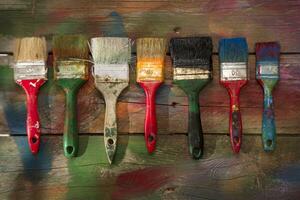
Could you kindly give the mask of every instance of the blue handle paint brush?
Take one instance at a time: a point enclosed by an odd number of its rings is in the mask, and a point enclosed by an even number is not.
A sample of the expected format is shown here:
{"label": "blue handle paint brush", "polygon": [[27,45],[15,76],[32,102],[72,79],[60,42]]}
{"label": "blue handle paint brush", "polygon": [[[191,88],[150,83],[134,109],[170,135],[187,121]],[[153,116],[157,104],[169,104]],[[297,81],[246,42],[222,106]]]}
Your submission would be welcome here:
{"label": "blue handle paint brush", "polygon": [[263,110],[262,131],[262,136],[263,146],[265,151],[273,151],[276,145],[276,134],[275,117],[273,107],[273,101],[272,92],[274,88],[278,82],[279,78],[279,67],[280,47],[278,43],[274,42],[268,42],[264,43],[256,43],[256,78],[258,82],[262,87],[264,92],[264,106]]}

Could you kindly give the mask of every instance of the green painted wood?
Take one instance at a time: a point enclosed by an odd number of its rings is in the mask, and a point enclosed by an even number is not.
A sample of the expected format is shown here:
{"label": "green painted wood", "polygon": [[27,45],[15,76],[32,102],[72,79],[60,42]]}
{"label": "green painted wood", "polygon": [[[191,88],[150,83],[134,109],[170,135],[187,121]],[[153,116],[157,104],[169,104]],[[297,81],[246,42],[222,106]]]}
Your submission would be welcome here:
{"label": "green painted wood", "polygon": [[87,81],[83,79],[59,79],[58,78],[57,83],[64,91],[66,95],[66,108],[65,112],[64,131],[64,143],[63,148],[64,146],[64,152],[66,157],[72,157],[77,156],[78,148],[78,134],[77,113],[77,95],[79,88]]}
{"label": "green painted wood", "polygon": [[243,146],[239,155],[234,155],[231,151],[229,137],[220,135],[204,135],[205,143],[205,151],[202,159],[197,161],[190,158],[188,151],[187,136],[183,135],[159,135],[156,152],[150,156],[144,146],[144,140],[143,135],[134,136],[120,135],[114,164],[110,165],[106,157],[105,148],[103,144],[103,136],[80,136],[78,156],[74,159],[69,159],[64,156],[62,136],[42,136],[40,153],[33,157],[27,147],[26,136],[8,137],[0,137],[0,199],[99,199],[220,199],[276,199],[298,199],[300,192],[300,178],[298,173],[300,160],[299,137],[278,136],[276,150],[271,153],[265,153],[261,146],[261,136],[245,136]]}
{"label": "green painted wood", "polygon": [[189,105],[188,112],[189,112],[188,117],[188,137],[189,151],[191,155],[194,159],[199,159],[203,154],[203,133],[201,121],[200,116],[199,95],[200,91],[209,83],[210,79],[205,79],[201,80],[195,79],[193,80],[173,80],[174,84],[178,86],[184,91],[188,98]]}

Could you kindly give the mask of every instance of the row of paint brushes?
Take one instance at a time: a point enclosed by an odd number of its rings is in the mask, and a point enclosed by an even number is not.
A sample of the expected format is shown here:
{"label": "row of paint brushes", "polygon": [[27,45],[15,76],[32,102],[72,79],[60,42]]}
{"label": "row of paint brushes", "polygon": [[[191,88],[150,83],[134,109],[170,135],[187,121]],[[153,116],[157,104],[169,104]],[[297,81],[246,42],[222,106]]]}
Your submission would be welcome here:
{"label": "row of paint brushes", "polygon": [[[195,159],[199,159],[203,153],[203,134],[200,116],[199,93],[212,78],[212,41],[210,37],[188,37],[184,38],[172,38],[170,42],[170,52],[174,69],[174,83],[185,92],[188,98],[189,106],[188,141],[190,154]],[[108,160],[112,162],[116,151],[117,137],[117,127],[116,108],[117,98],[129,83],[129,65],[131,57],[131,44],[129,38],[92,37],[90,48],[93,60],[93,74],[96,88],[103,94],[106,105],[106,110],[104,126],[104,142]],[[78,148],[78,132],[76,108],[77,91],[88,80],[89,45],[86,37],[79,35],[70,35],[68,36],[54,36],[53,41],[53,51],[55,75],[58,85],[62,87],[66,94],[66,108],[64,134],[64,152],[67,157],[77,156]],[[46,65],[47,54],[46,49],[46,42],[44,38],[24,38],[16,40],[14,74],[16,82],[23,87],[27,95],[27,128],[28,140],[32,153],[37,153],[40,141],[40,124],[37,109],[37,96],[39,87],[45,82],[47,70]],[[230,109],[229,130],[233,152],[239,152],[242,139],[242,126],[239,102],[240,89],[247,83],[248,77],[247,61],[248,55],[248,48],[245,38],[220,39],[219,47],[220,69],[220,83],[227,89],[230,96]],[[166,40],[161,38],[142,38],[137,40],[137,81],[144,90],[146,95],[145,142],[149,153],[154,151],[157,138],[157,129],[155,109],[155,93],[164,80],[164,62],[167,46]],[[264,150],[273,150],[275,146],[275,129],[272,94],[272,90],[279,79],[279,46],[276,42],[260,43],[256,44],[257,66],[257,79],[264,89],[263,137]]]}

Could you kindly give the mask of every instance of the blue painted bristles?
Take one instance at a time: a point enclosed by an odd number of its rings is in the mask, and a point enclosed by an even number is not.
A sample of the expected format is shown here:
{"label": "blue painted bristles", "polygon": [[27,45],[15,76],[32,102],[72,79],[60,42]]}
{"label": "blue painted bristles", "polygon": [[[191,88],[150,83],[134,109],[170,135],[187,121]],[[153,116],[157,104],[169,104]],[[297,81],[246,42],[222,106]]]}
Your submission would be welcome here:
{"label": "blue painted bristles", "polygon": [[245,38],[229,38],[227,39],[221,39],[219,42],[219,59],[221,63],[243,62],[247,63],[248,59],[248,48],[247,43]]}
{"label": "blue painted bristles", "polygon": [[279,65],[280,49],[280,45],[276,42],[266,42],[264,43],[257,43],[256,46],[256,75],[257,79],[266,78],[279,78]]}

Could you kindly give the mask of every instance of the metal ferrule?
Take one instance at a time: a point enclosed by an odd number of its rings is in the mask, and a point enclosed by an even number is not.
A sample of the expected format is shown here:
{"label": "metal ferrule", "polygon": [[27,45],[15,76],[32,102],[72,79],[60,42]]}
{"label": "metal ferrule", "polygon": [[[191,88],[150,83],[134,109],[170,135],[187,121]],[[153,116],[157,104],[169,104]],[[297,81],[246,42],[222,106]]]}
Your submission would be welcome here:
{"label": "metal ferrule", "polygon": [[16,63],[13,67],[14,73],[14,79],[16,80],[20,80],[39,79],[46,79],[47,77],[47,70],[45,61],[38,61],[36,62],[20,62]]}
{"label": "metal ferrule", "polygon": [[55,72],[55,76],[57,79],[68,78],[74,78],[87,79],[87,66],[85,62],[75,60],[77,61],[57,61],[56,63]]}
{"label": "metal ferrule", "polygon": [[256,78],[260,79],[261,78],[279,78],[279,64],[278,62],[262,61],[258,61],[256,64]]}
{"label": "metal ferrule", "polygon": [[138,62],[137,65],[137,81],[163,81],[163,66],[161,63],[153,62],[154,63],[148,62]]}
{"label": "metal ferrule", "polygon": [[129,65],[127,64],[95,64],[92,69],[93,69],[93,72],[92,72],[95,79],[95,82],[129,82]]}
{"label": "metal ferrule", "polygon": [[207,70],[207,66],[206,69],[202,69],[199,65],[199,67],[175,67],[173,71],[173,74],[174,80],[182,80],[199,79],[210,79],[212,78],[212,74],[210,70]]}
{"label": "metal ferrule", "polygon": [[227,81],[242,80],[246,80],[248,79],[247,64],[248,63],[242,62],[236,62],[234,63],[221,63],[220,77],[221,81]]}

